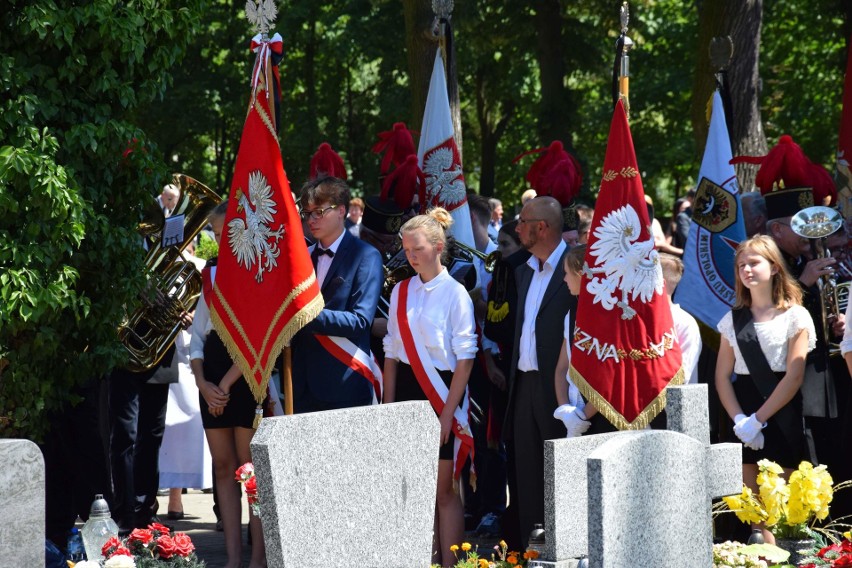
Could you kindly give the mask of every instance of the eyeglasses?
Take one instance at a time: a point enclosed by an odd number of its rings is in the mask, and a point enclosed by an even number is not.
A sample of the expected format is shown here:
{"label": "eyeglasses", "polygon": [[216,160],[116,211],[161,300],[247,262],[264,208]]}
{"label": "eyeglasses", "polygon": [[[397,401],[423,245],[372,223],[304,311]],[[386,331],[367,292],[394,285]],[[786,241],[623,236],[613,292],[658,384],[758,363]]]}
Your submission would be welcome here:
{"label": "eyeglasses", "polygon": [[518,223],[521,224],[525,224],[537,222],[544,221],[544,219],[538,218],[532,218],[526,219],[519,217],[518,219]]}
{"label": "eyeglasses", "polygon": [[316,220],[319,220],[323,218],[326,212],[340,207],[339,205],[335,205],[324,208],[312,210],[304,210],[300,211],[300,215],[303,220],[307,220],[309,218]]}

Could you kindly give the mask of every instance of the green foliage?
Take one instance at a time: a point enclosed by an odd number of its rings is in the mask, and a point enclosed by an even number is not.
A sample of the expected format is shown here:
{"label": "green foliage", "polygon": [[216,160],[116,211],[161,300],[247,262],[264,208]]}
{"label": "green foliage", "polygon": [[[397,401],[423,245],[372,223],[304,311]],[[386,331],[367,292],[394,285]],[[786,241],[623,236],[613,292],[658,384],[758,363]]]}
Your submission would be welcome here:
{"label": "green foliage", "polygon": [[208,260],[218,255],[218,245],[214,240],[202,232],[200,235],[200,241],[195,250],[195,256],[204,260]]}
{"label": "green foliage", "polygon": [[144,284],[140,239],[135,230],[143,205],[157,194],[167,172],[144,133],[129,118],[134,107],[161,97],[169,83],[169,71],[181,55],[201,2],[142,1],[131,3],[103,0],[75,4],[11,0],[0,16],[0,175],[0,358],[9,361],[0,378],[0,436],[40,437],[47,425],[50,413],[75,400],[75,387],[99,376],[123,360],[123,348],[117,343],[115,330]]}

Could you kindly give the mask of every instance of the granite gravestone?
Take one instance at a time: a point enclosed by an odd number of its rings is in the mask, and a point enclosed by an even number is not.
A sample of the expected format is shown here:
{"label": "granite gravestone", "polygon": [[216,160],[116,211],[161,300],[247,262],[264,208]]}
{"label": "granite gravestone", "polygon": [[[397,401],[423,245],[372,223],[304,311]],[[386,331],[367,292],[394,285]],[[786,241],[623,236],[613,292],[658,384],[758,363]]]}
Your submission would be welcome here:
{"label": "granite gravestone", "polygon": [[406,402],[393,404],[346,409],[264,419],[250,444],[257,478],[263,528],[269,566],[275,568],[305,566],[307,560],[311,566],[429,566],[431,557],[440,429],[438,420],[428,402]]}
{"label": "granite gravestone", "polygon": [[[545,442],[545,517],[546,545],[543,557],[551,562],[540,565],[572,566],[570,559],[588,555],[599,543],[592,545],[589,524],[593,514],[598,514],[605,502],[589,499],[589,492],[593,481],[589,476],[588,458],[597,450],[622,437],[638,433],[619,432]],[[667,420],[669,430],[683,435],[670,440],[676,455],[678,447],[683,447],[685,453],[693,453],[695,441],[701,446],[704,466],[693,484],[702,487],[700,508],[702,517],[710,518],[710,498],[739,492],[741,488],[741,446],[737,444],[709,445],[709,434],[706,385],[689,385],[681,387],[670,387],[667,391]],[[650,493],[631,493],[631,498],[614,503],[608,499],[608,492],[603,495],[607,506],[624,507],[628,515],[633,506],[643,507],[645,500],[667,495],[667,484],[671,474],[649,478],[654,490]],[[630,445],[628,452],[653,452],[656,446]],[[623,545],[633,547],[637,542],[621,540]],[[681,468],[675,468],[681,476],[687,475]],[[650,430],[638,434],[653,434]],[[667,538],[664,532],[659,538]]]}
{"label": "granite gravestone", "polygon": [[43,566],[45,561],[45,479],[44,462],[41,452],[36,444],[28,440],[0,439],[0,509],[3,521],[0,525],[0,566]]}

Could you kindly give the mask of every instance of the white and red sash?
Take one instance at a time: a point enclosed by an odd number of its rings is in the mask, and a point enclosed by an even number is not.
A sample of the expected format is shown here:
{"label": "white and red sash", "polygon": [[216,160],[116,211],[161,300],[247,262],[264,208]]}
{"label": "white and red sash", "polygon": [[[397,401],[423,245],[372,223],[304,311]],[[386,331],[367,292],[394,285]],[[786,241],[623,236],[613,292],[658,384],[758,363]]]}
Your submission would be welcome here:
{"label": "white and red sash", "polygon": [[[442,413],[449,393],[449,389],[432,363],[431,359],[423,343],[414,341],[407,315],[408,301],[408,291],[411,279],[409,278],[400,283],[397,311],[397,321],[404,349],[415,377],[438,416]],[[475,488],[476,476],[473,465],[474,449],[473,437],[469,425],[469,393],[466,387],[460,408],[455,407],[452,428],[455,436],[454,449],[454,481],[458,481],[467,458],[471,458],[470,484]]]}
{"label": "white and red sash", "polygon": [[363,377],[371,384],[373,391],[373,404],[377,404],[382,400],[383,378],[381,370],[374,356],[365,352],[348,338],[333,336],[316,335],[314,336],[323,348],[331,355],[359,375]]}

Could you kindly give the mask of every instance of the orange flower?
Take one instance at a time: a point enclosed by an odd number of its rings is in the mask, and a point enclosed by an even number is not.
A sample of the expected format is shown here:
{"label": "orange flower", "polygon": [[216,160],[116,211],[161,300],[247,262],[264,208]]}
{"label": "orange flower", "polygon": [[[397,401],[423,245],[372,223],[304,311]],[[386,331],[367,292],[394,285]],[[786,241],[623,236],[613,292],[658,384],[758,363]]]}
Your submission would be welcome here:
{"label": "orange flower", "polygon": [[455,553],[456,552],[459,550],[459,546],[454,544],[455,545],[451,545],[450,548],[451,552]]}
{"label": "orange flower", "polygon": [[514,565],[513,566],[518,564],[518,558],[514,554],[510,554],[507,558],[507,561],[510,565]]}
{"label": "orange flower", "polygon": [[465,542],[461,544],[461,549],[466,552],[471,550],[472,547],[470,543]]}

